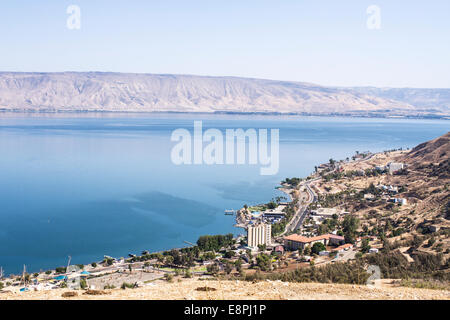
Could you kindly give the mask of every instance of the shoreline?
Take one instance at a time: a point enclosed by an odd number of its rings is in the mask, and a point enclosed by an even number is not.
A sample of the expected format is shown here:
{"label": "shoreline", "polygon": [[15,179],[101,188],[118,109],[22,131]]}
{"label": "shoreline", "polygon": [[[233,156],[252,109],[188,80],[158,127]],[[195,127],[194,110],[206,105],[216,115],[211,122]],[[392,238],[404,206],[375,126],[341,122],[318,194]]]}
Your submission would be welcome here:
{"label": "shoreline", "polygon": [[[283,186],[280,181],[279,186],[281,187],[275,188],[289,197],[289,203],[292,202],[292,198],[290,194],[289,190],[294,190]],[[56,268],[65,267],[63,266],[57,266],[53,268],[44,268],[46,269],[41,268],[37,271],[26,270],[30,274],[36,273],[40,274],[50,270],[54,271]],[[151,254],[157,254],[173,250],[180,250],[184,247],[174,247],[161,250],[149,252]],[[94,261],[90,263],[81,263],[75,265],[82,265],[86,268],[90,268],[91,264],[95,262],[99,266],[103,261],[102,259],[98,261]],[[235,225],[239,223],[237,223],[237,214],[242,208],[236,211],[235,224],[232,226],[237,229],[242,228],[242,227]],[[10,278],[13,276],[18,276],[19,274],[11,273],[7,275],[4,274],[4,278]],[[127,255],[121,257],[126,260],[132,258]],[[243,235],[241,234],[236,235],[238,236],[234,236],[234,239],[237,239]],[[105,258],[109,255],[104,255]],[[65,273],[61,273],[62,276]],[[119,259],[118,257],[114,259]],[[131,252],[133,251],[128,251]]]}
{"label": "shoreline", "polygon": [[251,116],[274,117],[286,117],[291,119],[296,117],[315,118],[339,118],[362,119],[374,119],[397,120],[442,120],[446,121],[450,120],[450,115],[436,115],[432,114],[428,115],[399,115],[395,114],[391,115],[376,114],[344,113],[327,113],[285,112],[255,112],[213,111],[209,112],[201,111],[173,111],[169,110],[165,111],[119,110],[45,110],[6,109],[0,109],[0,114],[8,114],[15,115],[19,114],[26,115],[89,115],[91,116],[96,114],[107,115],[121,115],[125,114],[136,115],[142,114],[143,115],[188,115],[231,116]]}

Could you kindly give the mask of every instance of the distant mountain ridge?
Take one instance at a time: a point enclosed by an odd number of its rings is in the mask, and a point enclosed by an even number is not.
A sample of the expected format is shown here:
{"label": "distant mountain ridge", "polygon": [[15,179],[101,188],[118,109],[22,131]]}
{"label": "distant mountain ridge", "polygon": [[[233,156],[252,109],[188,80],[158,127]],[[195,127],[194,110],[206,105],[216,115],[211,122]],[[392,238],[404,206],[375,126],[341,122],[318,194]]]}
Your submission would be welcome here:
{"label": "distant mountain ridge", "polygon": [[308,83],[232,77],[218,77],[185,75],[145,74],[89,72],[33,73],[0,72],[0,111],[30,111],[39,112],[72,111],[171,112],[218,112],[261,113],[283,113],[329,115],[433,116],[449,117],[450,113],[450,89],[400,89],[327,87]]}

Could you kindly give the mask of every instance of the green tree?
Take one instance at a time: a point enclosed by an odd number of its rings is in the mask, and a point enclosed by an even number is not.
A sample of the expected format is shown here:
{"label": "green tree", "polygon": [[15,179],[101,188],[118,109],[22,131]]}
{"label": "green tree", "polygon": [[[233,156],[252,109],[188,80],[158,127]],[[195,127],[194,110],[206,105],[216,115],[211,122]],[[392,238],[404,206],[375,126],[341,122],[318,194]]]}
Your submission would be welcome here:
{"label": "green tree", "polygon": [[369,251],[371,247],[369,244],[369,240],[370,239],[366,238],[362,240],[361,247],[361,251],[364,253],[370,252]]}
{"label": "green tree", "polygon": [[304,249],[304,254],[306,255],[310,255],[311,254],[311,250],[310,246],[306,246]]}
{"label": "green tree", "polygon": [[354,243],[356,237],[357,229],[359,226],[359,219],[354,215],[347,215],[344,219],[343,223],[342,224],[345,240],[348,243]]}
{"label": "green tree", "polygon": [[278,206],[277,205],[274,201],[270,201],[272,202],[267,203],[267,208],[270,209],[274,209]]}
{"label": "green tree", "polygon": [[321,251],[327,250],[326,249],[325,245],[321,242],[317,242],[313,244],[312,249],[311,248],[312,253],[317,254],[319,254],[320,250]]}
{"label": "green tree", "polygon": [[233,245],[233,236],[232,234],[229,234],[225,235],[210,235],[200,236],[197,242],[198,247],[203,251],[219,251],[222,247],[226,247],[231,245],[232,243]]}
{"label": "green tree", "polygon": [[173,264],[174,264],[174,257],[170,255],[169,255],[165,257],[165,264],[169,266]]}
{"label": "green tree", "polygon": [[259,254],[256,258],[256,265],[263,271],[269,271],[271,267],[271,258],[269,255],[265,254]]}

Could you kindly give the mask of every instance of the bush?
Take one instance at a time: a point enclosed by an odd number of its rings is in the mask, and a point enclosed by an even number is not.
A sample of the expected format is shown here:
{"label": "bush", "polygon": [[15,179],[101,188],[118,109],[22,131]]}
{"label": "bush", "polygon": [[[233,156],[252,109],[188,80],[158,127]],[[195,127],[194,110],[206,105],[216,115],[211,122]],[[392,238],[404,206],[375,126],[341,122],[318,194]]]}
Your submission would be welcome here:
{"label": "bush", "polygon": [[262,271],[269,271],[271,268],[271,258],[269,255],[265,254],[260,254],[256,257],[257,265]]}
{"label": "bush", "polygon": [[135,286],[135,285],[130,283],[124,282],[123,282],[121,286],[121,289],[132,288],[136,287]]}
{"label": "bush", "polygon": [[104,286],[104,289],[115,289],[116,287],[115,286],[111,284],[108,284]]}
{"label": "bush", "polygon": [[233,265],[231,263],[227,262],[225,265],[225,268],[224,269],[227,274],[230,274],[231,273],[233,269]]}
{"label": "bush", "polygon": [[172,282],[173,280],[173,275],[168,273],[167,272],[164,276],[165,280],[169,282]]}
{"label": "bush", "polygon": [[207,272],[212,275],[214,275],[218,273],[219,271],[219,266],[215,263],[208,265],[207,268]]}
{"label": "bush", "polygon": [[66,271],[66,267],[57,267],[55,270],[56,273],[65,273]]}
{"label": "bush", "polygon": [[265,276],[258,272],[253,275],[245,275],[244,279],[248,281],[261,280],[267,279],[272,280],[278,280],[290,282],[309,282],[334,283],[365,284],[369,275],[364,268],[364,264],[356,262],[337,262],[333,264],[328,264],[320,267],[316,267],[313,265],[307,268],[300,268],[293,271],[278,273],[272,273]]}
{"label": "bush", "polygon": [[185,272],[185,273],[184,277],[187,278],[192,278],[192,274],[190,269],[186,269]]}
{"label": "bush", "polygon": [[85,279],[80,279],[80,285],[81,289],[86,289],[88,287],[87,284],[87,283]]}

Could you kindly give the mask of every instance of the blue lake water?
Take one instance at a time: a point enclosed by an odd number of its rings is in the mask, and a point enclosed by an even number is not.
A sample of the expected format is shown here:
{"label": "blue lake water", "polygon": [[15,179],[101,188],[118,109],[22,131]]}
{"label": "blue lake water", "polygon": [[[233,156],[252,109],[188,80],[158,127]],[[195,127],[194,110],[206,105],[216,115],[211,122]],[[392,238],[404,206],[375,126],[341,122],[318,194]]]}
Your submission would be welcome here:
{"label": "blue lake water", "polygon": [[[412,120],[337,118],[220,115],[144,114],[80,114],[44,115],[0,114],[0,264],[7,273],[18,273],[26,265],[28,270],[33,271],[65,265],[68,255],[72,256],[72,263],[88,263],[102,259],[103,255],[120,257],[143,250],[157,251],[186,245],[183,241],[195,242],[200,235],[242,232],[233,227],[234,217],[224,215],[224,209],[238,209],[244,204],[254,204],[268,201],[279,194],[275,187],[285,177],[307,176],[317,165],[331,159],[344,159],[359,151],[379,151],[402,147],[410,147],[448,132],[450,122],[442,120]],[[171,132],[178,128],[192,129],[194,120],[202,120],[204,129],[216,128],[224,132],[228,128],[275,128],[280,130],[280,166],[278,174],[271,176],[260,176],[260,165],[174,165],[169,155],[175,143],[170,140]]]}

